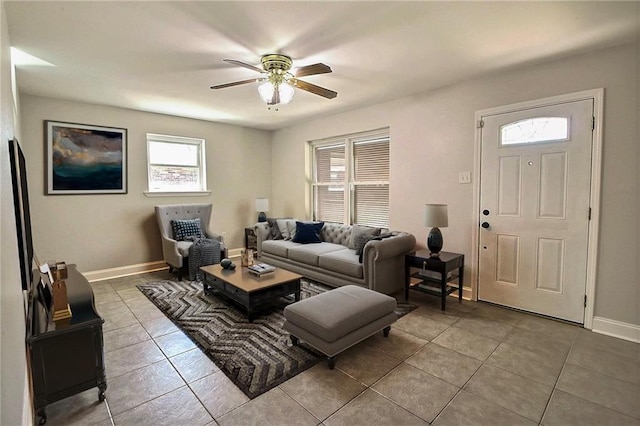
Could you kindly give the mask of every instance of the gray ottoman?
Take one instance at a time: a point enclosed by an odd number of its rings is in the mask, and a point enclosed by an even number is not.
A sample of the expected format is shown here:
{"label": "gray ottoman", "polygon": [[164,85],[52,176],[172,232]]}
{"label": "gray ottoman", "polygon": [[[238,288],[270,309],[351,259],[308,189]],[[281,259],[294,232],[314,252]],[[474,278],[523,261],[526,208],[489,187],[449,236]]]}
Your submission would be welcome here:
{"label": "gray ottoman", "polygon": [[397,318],[395,312],[396,302],[394,298],[375,291],[352,285],[334,289],[289,305],[284,310],[285,321],[283,328],[291,334],[291,339],[294,345],[302,340],[327,355],[329,368],[333,369],[335,365],[335,356],[339,353],[381,330],[388,336],[390,326]]}

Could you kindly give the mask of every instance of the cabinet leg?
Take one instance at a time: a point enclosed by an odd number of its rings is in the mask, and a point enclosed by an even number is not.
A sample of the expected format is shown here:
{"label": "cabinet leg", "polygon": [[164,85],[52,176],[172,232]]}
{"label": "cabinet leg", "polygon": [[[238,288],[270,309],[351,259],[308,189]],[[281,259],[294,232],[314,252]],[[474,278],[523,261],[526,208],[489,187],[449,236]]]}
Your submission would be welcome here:
{"label": "cabinet leg", "polygon": [[37,410],[37,415],[39,418],[38,424],[41,425],[42,425],[46,424],[47,420],[46,413],[44,408]]}
{"label": "cabinet leg", "polygon": [[331,371],[332,370],[336,367],[335,366],[336,361],[335,356],[329,356],[327,357],[328,367]]}

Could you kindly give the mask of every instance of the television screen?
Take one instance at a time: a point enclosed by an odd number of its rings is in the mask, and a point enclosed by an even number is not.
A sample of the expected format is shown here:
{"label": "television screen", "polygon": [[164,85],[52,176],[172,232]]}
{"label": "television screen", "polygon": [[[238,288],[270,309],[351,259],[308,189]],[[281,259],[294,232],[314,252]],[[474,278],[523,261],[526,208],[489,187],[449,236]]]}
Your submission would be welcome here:
{"label": "television screen", "polygon": [[13,191],[15,216],[22,285],[22,289],[30,292],[33,279],[32,263],[33,255],[33,249],[31,227],[25,158],[17,139],[9,140],[9,151]]}

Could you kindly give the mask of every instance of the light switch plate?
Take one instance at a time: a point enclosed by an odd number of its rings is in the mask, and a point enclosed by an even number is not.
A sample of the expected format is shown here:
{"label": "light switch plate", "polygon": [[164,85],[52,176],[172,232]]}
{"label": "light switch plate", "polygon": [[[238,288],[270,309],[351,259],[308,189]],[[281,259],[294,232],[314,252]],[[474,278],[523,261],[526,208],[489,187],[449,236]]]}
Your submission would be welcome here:
{"label": "light switch plate", "polygon": [[467,184],[471,183],[471,171],[465,171],[459,173],[459,183],[462,184]]}

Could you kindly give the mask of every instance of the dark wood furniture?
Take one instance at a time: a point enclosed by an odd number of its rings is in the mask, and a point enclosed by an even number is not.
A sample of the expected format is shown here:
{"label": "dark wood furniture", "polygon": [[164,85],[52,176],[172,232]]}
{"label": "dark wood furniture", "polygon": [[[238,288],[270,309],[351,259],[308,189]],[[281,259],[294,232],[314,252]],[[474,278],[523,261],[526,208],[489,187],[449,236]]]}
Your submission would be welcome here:
{"label": "dark wood furniture", "polygon": [[253,252],[257,251],[257,237],[255,233],[255,231],[253,227],[248,227],[244,228],[244,244],[246,249],[251,249],[255,251]]}
{"label": "dark wood furniture", "polygon": [[70,319],[49,323],[47,310],[39,301],[39,295],[37,289],[40,274],[35,270],[34,294],[30,301],[31,325],[28,330],[27,341],[30,359],[33,388],[34,407],[40,419],[39,424],[47,423],[45,408],[49,404],[97,386],[99,400],[104,401],[107,385],[105,373],[102,325],[104,321],[95,310],[93,292],[86,278],[76,269],[75,265],[67,265],[68,278],[64,280],[66,284],[68,301],[72,314]]}
{"label": "dark wood furniture", "polygon": [[[464,267],[464,254],[445,252],[440,252],[440,257],[431,257],[429,250],[424,249],[410,253],[405,256],[405,275],[406,279],[405,288],[405,300],[409,299],[409,290],[412,289],[433,295],[441,297],[441,308],[444,312],[446,305],[446,298],[450,294],[458,290],[458,298],[460,303],[462,298]],[[417,272],[412,272],[412,268],[418,268]]]}
{"label": "dark wood furniture", "polygon": [[261,305],[273,300],[294,293],[296,302],[300,300],[300,280],[303,276],[278,268],[273,272],[260,277],[250,273],[246,267],[242,267],[235,270],[225,270],[219,264],[206,266],[199,268],[206,274],[203,283],[204,293],[208,293],[210,287],[229,299],[237,303],[247,311],[249,322],[253,320],[255,314]]}

